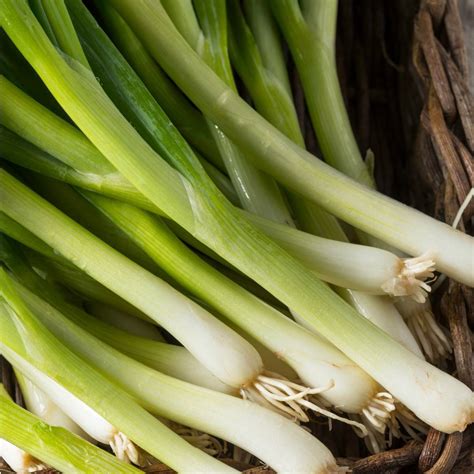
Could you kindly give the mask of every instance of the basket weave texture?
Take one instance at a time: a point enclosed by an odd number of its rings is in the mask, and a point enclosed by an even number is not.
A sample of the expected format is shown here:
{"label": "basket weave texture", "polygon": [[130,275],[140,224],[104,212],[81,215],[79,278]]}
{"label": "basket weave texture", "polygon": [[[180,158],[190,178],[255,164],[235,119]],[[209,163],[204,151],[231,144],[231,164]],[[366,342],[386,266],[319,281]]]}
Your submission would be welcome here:
{"label": "basket weave texture", "polygon": [[[375,156],[375,178],[381,191],[452,225],[459,208],[474,185],[474,103],[468,87],[468,59],[457,0],[341,0],[338,23],[337,54],[338,67],[342,90],[361,151],[372,150]],[[313,423],[312,430],[332,451],[343,464],[350,466],[354,473],[406,473],[425,472],[435,474],[473,472],[472,457],[474,429],[471,425],[465,432],[446,435],[431,429],[424,443],[417,441],[395,444],[391,450],[370,456],[361,442],[346,426],[336,425],[330,433],[326,423]],[[472,334],[474,307],[473,291],[448,279],[437,290],[432,302],[437,319],[450,330],[454,346],[453,357],[448,370],[473,389]],[[308,148],[319,154],[297,75],[290,63],[296,101]],[[21,405],[22,399],[9,366],[3,360],[1,377],[7,389]],[[224,460],[249,474],[271,473],[270,469],[253,460],[248,464]],[[464,212],[458,228],[472,234],[474,199]],[[166,466],[157,463],[146,470],[151,473],[172,473]],[[0,459],[0,473],[11,473]],[[226,456],[233,454],[231,447]]]}

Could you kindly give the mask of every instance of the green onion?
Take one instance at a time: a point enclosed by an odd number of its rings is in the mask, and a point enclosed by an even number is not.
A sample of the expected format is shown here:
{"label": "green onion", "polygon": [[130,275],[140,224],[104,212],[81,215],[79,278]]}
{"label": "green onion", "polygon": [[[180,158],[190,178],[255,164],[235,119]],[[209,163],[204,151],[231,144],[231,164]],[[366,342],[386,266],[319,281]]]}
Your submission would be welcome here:
{"label": "green onion", "polygon": [[[126,204],[88,193],[88,198],[112,220],[118,225],[160,265],[181,284],[233,323],[269,348],[293,368],[308,386],[331,386],[331,379],[335,386],[319,394],[342,410],[352,413],[360,413],[377,393],[377,385],[341,353],[329,344],[303,330],[270,306],[257,299],[208,265],[183,245],[169,230],[164,223],[143,211]],[[352,386],[350,396],[344,395],[350,393],[343,388]]]}
{"label": "green onion", "polygon": [[[120,433],[135,441],[138,445],[170,466],[182,472],[196,472],[196,470],[223,472],[235,472],[189,445],[136,404],[133,398],[98,372],[89,366],[64,346],[38,322],[19,297],[14,284],[2,268],[0,275],[2,296],[8,301],[9,316],[13,319],[9,323],[4,313],[0,319],[3,326],[0,336],[0,351],[15,367],[37,383],[41,381],[46,385],[50,383],[63,389],[62,399],[65,404],[69,401],[74,402],[66,395],[69,391],[77,401],[82,400],[80,408],[87,406],[113,425],[121,427],[114,434],[114,440],[118,438],[122,441],[124,437]],[[18,339],[12,334],[11,323],[18,332]],[[84,423],[89,421],[86,416]],[[28,347],[27,352],[23,346]]]}
{"label": "green onion", "polygon": [[[0,383],[0,437],[12,443],[7,449],[11,452],[12,446],[18,446],[28,451],[31,455],[36,456],[55,468],[68,473],[80,473],[95,474],[99,472],[106,472],[138,474],[140,470],[124,463],[103,450],[94,446],[63,428],[49,425],[36,416],[16,405],[8,396],[3,387]],[[0,443],[0,454],[14,470],[20,472],[24,469],[30,470],[41,468],[33,461],[27,458],[27,465],[22,458],[19,463],[14,462],[19,458],[11,460],[2,439]]]}
{"label": "green onion", "polygon": [[178,33],[160,4],[149,0],[110,0],[111,4],[115,7],[141,39],[150,52],[175,82],[211,120],[218,124],[224,133],[245,153],[252,157],[254,165],[272,176],[285,186],[319,203],[330,212],[354,226],[412,255],[421,255],[431,251],[435,259],[437,267],[449,276],[469,285],[474,286],[474,278],[470,267],[469,256],[474,250],[474,239],[453,229],[448,226],[357,183],[333,170],[293,143],[255,112],[216,75],[211,71]]}
{"label": "green onion", "polygon": [[[24,3],[1,0],[0,18],[7,32],[72,118],[105,156],[142,192],[168,215],[289,306],[365,370],[425,422],[444,431],[463,429],[472,416],[472,393],[466,386],[426,363],[395,342],[336,296],[300,264],[240,217],[211,183],[196,161],[177,152],[173,162],[185,176],[179,175],[154,153],[115,108],[91,75],[66,63],[50,43]],[[199,105],[208,104],[210,118],[220,124],[224,132],[245,150],[242,138],[251,137],[247,142],[260,147],[263,143],[266,157],[271,153],[274,171],[282,155],[278,151],[279,146],[285,147],[285,163],[304,151],[293,145],[246,105],[207,68],[177,33],[160,4],[143,0],[130,2],[113,1],[126,20],[133,20],[132,27],[138,32],[136,23],[143,23],[139,36],[154,36],[153,41],[145,41],[155,56],[166,56],[166,70],[181,87],[187,84],[187,92],[194,96],[192,89],[199,93]],[[338,200],[344,214],[351,214],[362,201],[354,195],[365,196],[365,204],[377,203],[377,213],[368,218],[357,212],[358,225],[364,227],[375,218],[380,222],[392,218],[389,208],[416,218],[417,222],[431,222],[429,236],[439,230],[437,238],[447,233],[452,236],[445,252],[459,252],[457,260],[439,252],[444,269],[457,268],[460,275],[466,275],[466,259],[472,239],[407,208],[403,208],[327,168],[313,160],[298,160],[298,167],[284,166],[286,176],[296,169],[304,175],[307,187],[300,185],[299,191],[303,194],[309,189],[324,200],[330,211]],[[222,117],[232,104],[232,116],[224,125]],[[432,408],[440,404],[451,408],[440,411]],[[13,202],[5,203],[12,218]],[[314,175],[319,175],[318,188],[313,187]],[[229,124],[235,125],[235,116],[240,117],[238,130]],[[440,382],[445,386],[442,393],[435,388]],[[396,358],[404,369],[390,362]],[[323,177],[330,178],[330,183],[322,184]],[[27,227],[22,216],[14,215]],[[11,181],[3,172],[2,181]],[[423,240],[416,235],[417,246]],[[458,400],[454,405],[446,402],[454,399]],[[8,192],[9,202],[15,193]],[[352,207],[342,206],[350,200]],[[253,119],[250,127],[247,116]]]}
{"label": "green onion", "polygon": [[[329,451],[315,438],[294,423],[273,412],[254,403],[185,383],[162,374],[135,361],[104,344],[71,322],[51,306],[17,283],[13,282],[26,303],[53,333],[86,360],[105,373],[110,378],[124,388],[152,413],[229,441],[253,454],[279,472],[309,472],[322,473],[335,468],[335,461]],[[194,468],[189,466],[183,467],[184,473]],[[142,431],[144,425],[138,424]],[[190,460],[183,459],[183,463]]]}

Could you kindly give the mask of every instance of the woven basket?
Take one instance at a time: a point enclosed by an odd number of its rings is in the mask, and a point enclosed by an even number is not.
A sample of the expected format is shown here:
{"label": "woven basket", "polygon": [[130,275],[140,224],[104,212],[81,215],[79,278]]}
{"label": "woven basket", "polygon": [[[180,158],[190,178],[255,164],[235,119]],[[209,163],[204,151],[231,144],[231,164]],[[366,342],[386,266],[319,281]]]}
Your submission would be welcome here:
{"label": "woven basket", "polygon": [[[338,66],[343,92],[360,148],[364,152],[370,148],[375,156],[375,174],[380,191],[450,224],[474,183],[474,138],[473,103],[468,88],[468,64],[457,0],[341,0],[338,24]],[[473,472],[469,454],[472,450],[474,430],[472,426],[463,433],[445,435],[431,429],[424,443],[418,441],[400,442],[384,453],[370,456],[362,442],[344,425],[336,424],[330,433],[326,422],[312,424],[312,430],[331,450],[341,463],[350,466],[355,473],[394,473],[403,472],[456,473]],[[435,314],[441,323],[450,329],[454,344],[454,356],[448,370],[472,388],[473,384],[471,335],[469,327],[473,314],[473,291],[447,279],[439,288],[433,298]],[[290,64],[299,116],[310,151],[319,153],[305,106],[302,92],[294,67]],[[8,391],[21,403],[21,397],[8,364],[3,360],[1,376]],[[256,461],[245,464],[226,460],[238,469],[254,474],[272,471]],[[473,204],[464,211],[459,228],[467,232],[472,231]],[[165,465],[158,464],[148,467],[147,472],[172,473]],[[10,472],[2,465],[0,459],[0,472]],[[231,446],[225,456],[232,457]]]}

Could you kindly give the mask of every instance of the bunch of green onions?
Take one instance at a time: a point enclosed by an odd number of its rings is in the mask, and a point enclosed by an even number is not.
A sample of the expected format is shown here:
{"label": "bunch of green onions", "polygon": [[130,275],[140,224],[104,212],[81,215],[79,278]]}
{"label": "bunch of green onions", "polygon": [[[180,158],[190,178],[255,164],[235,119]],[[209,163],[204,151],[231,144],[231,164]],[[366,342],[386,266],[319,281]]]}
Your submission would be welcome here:
{"label": "bunch of green onions", "polygon": [[[336,1],[256,0],[93,0],[90,12],[80,0],[0,0],[0,93],[3,99],[0,114],[0,337],[0,354],[13,366],[29,412],[15,405],[0,386],[0,455],[18,472],[49,466],[68,472],[134,472],[157,459],[180,472],[234,472],[233,468],[218,459],[224,439],[280,472],[344,472],[328,449],[302,426],[316,416],[349,424],[373,452],[386,449],[392,436],[421,438],[430,426],[446,433],[464,430],[474,417],[474,395],[468,387],[430,363],[450,353],[449,339],[430,315],[429,326],[406,316],[417,305],[427,305],[435,269],[472,287],[474,239],[379,193],[355,143],[339,89],[334,61]],[[306,151],[293,102],[279,29],[288,44],[300,74],[315,130],[326,164]],[[239,96],[233,71],[240,77],[255,109]],[[351,242],[341,220],[356,229],[357,242]],[[108,444],[115,457],[96,447],[96,443]]]}

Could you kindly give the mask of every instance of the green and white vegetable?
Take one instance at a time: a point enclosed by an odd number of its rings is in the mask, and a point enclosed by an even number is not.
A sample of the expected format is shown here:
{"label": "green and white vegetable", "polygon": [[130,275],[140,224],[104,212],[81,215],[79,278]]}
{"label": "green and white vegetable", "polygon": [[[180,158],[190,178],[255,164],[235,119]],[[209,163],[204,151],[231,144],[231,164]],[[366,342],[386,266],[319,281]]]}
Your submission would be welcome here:
{"label": "green and white vegetable", "polygon": [[[128,474],[139,474],[140,470],[119,460],[103,450],[96,447],[64,428],[48,425],[38,417],[16,405],[9,397],[1,383],[0,385],[0,439],[0,454],[15,472],[33,472],[47,466],[37,461],[33,456],[39,457],[47,464],[65,472],[95,474],[99,472],[110,472]],[[28,455],[23,449],[28,450]]]}
{"label": "green and white vegetable", "polygon": [[[332,293],[302,266],[236,214],[192,159],[176,155],[174,163],[178,171],[168,166],[141,138],[116,109],[90,74],[65,62],[51,44],[23,2],[18,3],[2,0],[1,18],[7,32],[72,118],[105,156],[142,192],[168,215],[288,305],[358,364],[424,421],[442,430],[463,429],[472,417],[472,393],[467,387],[426,363],[396,343]],[[243,103],[207,68],[176,32],[160,4],[146,1],[132,2],[114,0],[114,4],[127,21],[131,16],[133,29],[137,32],[136,23],[143,23],[139,32],[154,55],[161,56],[161,63],[173,79],[191,95],[191,88],[199,93],[199,105],[207,104],[210,118],[221,126],[222,130],[244,149],[243,143],[228,125],[234,123],[234,118],[223,124],[222,117],[230,104],[234,102],[232,117],[239,116],[239,134],[244,137],[253,136],[252,143],[265,143],[265,151],[278,159],[274,144],[288,144],[285,159],[304,152],[289,142]],[[388,208],[394,206],[406,216],[416,216],[419,222],[426,221],[439,230],[435,240],[429,231],[431,243],[443,241],[443,234],[453,241],[437,254],[443,270],[456,267],[460,276],[466,268],[464,259],[472,243],[471,239],[406,208],[400,207],[387,198],[382,198],[321,165],[302,159],[297,168],[307,179],[316,177],[310,172],[333,178],[331,186],[319,185],[314,194],[325,193],[325,205],[336,213],[334,204],[352,193],[377,202],[379,223],[389,216]],[[10,217],[21,219],[14,211],[11,201],[3,205]],[[367,218],[357,212],[358,225],[366,228]],[[431,409],[440,403],[451,406],[449,410],[438,411]],[[262,140],[266,135],[259,126],[272,131],[272,140]],[[245,113],[254,118],[251,129],[246,126]],[[459,400],[455,405],[442,402],[443,398]],[[445,388],[441,394],[435,389],[442,382]],[[400,361],[401,371],[398,364],[386,363],[394,358]],[[447,258],[449,252],[456,252],[459,258]],[[406,233],[400,241],[412,241]],[[11,180],[2,172],[2,182]],[[424,241],[417,234],[416,243]],[[353,195],[350,202],[358,204]],[[273,171],[279,167],[273,161]]]}

